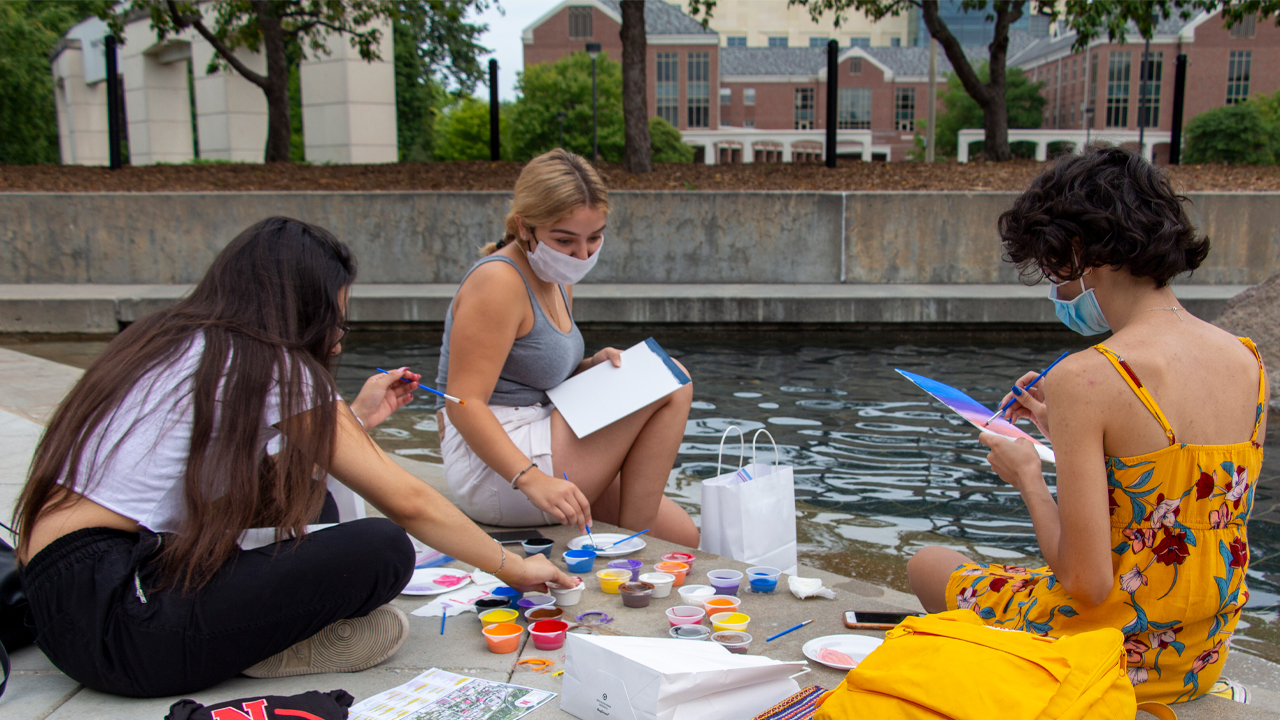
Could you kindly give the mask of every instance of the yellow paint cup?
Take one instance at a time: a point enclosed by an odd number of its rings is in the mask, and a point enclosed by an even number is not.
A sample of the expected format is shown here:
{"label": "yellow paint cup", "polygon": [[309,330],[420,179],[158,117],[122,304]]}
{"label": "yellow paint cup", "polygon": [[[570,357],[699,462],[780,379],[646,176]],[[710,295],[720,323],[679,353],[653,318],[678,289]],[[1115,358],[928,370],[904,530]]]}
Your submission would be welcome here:
{"label": "yellow paint cup", "polygon": [[632,571],[624,569],[605,569],[595,573],[598,579],[603,592],[611,594],[620,594],[619,588],[622,583],[630,581]]}
{"label": "yellow paint cup", "polygon": [[710,618],[714,632],[727,631],[745,631],[751,618],[747,615],[743,613],[733,612],[722,612],[711,616]]}
{"label": "yellow paint cup", "polygon": [[515,621],[519,618],[519,612],[508,608],[500,608],[487,611],[478,616],[482,624],[482,628],[486,628],[492,625],[502,623],[511,623]]}

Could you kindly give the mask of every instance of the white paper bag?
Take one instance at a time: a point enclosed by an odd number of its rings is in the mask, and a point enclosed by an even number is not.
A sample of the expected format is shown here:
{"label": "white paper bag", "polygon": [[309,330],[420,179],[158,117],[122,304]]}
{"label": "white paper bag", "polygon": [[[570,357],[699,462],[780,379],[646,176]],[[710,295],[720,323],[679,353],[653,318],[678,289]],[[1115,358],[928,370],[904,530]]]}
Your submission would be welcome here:
{"label": "white paper bag", "polygon": [[759,656],[732,653],[715,643],[672,639],[583,635],[570,633],[567,639],[560,709],[582,720],[741,720],[761,713],[800,689],[793,676],[807,672],[806,662],[781,662]]}
{"label": "white paper bag", "polygon": [[[774,443],[775,465],[763,465],[755,461],[755,439],[762,432],[773,442],[771,435],[765,430],[758,430],[753,437],[753,462],[741,468],[742,455],[739,461],[740,469],[702,482],[701,521],[701,550],[754,565],[775,567],[787,574],[795,574],[798,565],[793,471],[790,466],[776,464],[780,456]],[[730,431],[742,432],[736,427],[729,427],[722,436],[717,467],[721,466],[724,441]]]}

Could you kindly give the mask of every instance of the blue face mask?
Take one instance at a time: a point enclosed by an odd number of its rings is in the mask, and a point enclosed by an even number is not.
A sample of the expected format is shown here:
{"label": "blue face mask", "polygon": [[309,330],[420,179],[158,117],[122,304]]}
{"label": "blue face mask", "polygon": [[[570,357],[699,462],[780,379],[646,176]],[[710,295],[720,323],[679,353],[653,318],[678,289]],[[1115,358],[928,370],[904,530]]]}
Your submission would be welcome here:
{"label": "blue face mask", "polygon": [[1084,336],[1089,336],[1104,333],[1111,329],[1099,305],[1092,289],[1085,289],[1083,278],[1080,278],[1082,293],[1071,301],[1058,300],[1057,291],[1061,284],[1051,283],[1049,296],[1055,307],[1055,313],[1059,320],[1071,329]]}

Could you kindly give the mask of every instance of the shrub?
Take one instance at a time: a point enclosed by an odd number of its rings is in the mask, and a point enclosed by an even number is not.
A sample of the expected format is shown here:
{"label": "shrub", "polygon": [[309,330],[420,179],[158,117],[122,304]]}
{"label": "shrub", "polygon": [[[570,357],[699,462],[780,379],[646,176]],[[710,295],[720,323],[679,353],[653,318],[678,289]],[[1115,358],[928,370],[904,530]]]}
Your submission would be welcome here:
{"label": "shrub", "polygon": [[1272,111],[1272,106],[1280,97],[1280,91],[1275,98],[1262,97],[1242,103],[1220,107],[1197,115],[1186,126],[1182,161],[1189,164],[1208,163],[1229,163],[1249,165],[1274,165],[1280,152],[1280,140],[1276,135],[1280,128],[1276,113]]}
{"label": "shrub", "polygon": [[683,142],[680,132],[667,121],[659,117],[650,117],[649,122],[649,128],[651,139],[651,158],[654,163],[691,163],[695,154],[694,148]]}

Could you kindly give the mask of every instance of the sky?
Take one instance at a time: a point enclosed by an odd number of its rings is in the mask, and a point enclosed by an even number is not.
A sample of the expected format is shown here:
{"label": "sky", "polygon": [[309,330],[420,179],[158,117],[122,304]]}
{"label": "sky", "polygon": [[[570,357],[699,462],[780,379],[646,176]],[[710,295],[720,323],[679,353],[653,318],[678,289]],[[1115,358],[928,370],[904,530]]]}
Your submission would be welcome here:
{"label": "sky", "polygon": [[[500,0],[503,13],[492,7],[488,10],[473,17],[471,21],[489,24],[489,30],[480,37],[480,45],[493,49],[492,53],[482,56],[481,61],[487,65],[488,59],[493,58],[499,61],[499,92],[501,100],[515,100],[516,72],[523,70],[523,45],[521,33],[525,27],[558,4],[561,0]],[[476,88],[477,95],[487,96],[487,86]]]}

